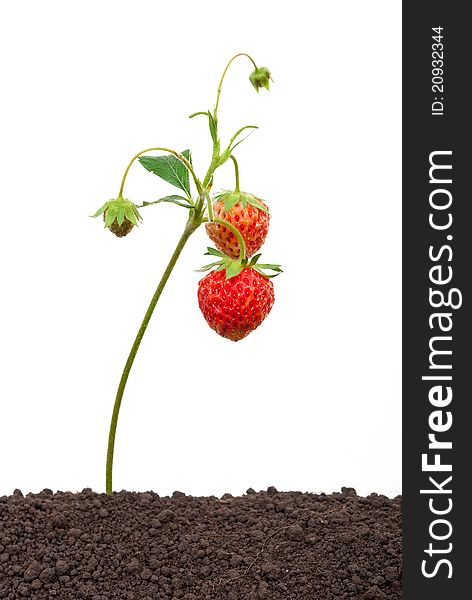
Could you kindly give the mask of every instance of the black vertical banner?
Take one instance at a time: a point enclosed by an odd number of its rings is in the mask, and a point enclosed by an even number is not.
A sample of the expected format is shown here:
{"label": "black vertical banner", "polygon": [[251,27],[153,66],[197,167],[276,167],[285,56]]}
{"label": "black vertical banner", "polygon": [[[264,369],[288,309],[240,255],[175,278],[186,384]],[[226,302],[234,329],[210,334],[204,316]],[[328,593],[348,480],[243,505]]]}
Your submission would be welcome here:
{"label": "black vertical banner", "polygon": [[468,2],[428,1],[403,3],[403,310],[403,440],[404,552],[404,600],[454,600],[472,596],[469,585],[472,569],[469,565],[471,526],[469,484],[472,471],[472,421],[470,417],[472,368],[472,290],[472,228],[470,176],[472,163],[469,141],[472,136],[470,86],[471,31],[467,16]]}

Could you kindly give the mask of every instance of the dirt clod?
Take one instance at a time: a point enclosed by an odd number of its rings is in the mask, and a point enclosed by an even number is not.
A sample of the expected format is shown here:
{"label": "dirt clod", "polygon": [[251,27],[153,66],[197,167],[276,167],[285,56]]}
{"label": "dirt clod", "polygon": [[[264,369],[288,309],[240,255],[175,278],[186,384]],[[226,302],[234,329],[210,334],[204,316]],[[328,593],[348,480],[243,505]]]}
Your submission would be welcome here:
{"label": "dirt clod", "polygon": [[278,492],[272,485],[267,491],[256,493],[251,487],[243,497],[195,498],[176,491],[169,499],[150,492],[144,494],[121,492],[109,496],[94,493],[88,488],[78,494],[59,492],[54,494],[48,489],[24,496],[19,489],[11,496],[0,497],[0,599],[117,600],[294,600],[382,599],[396,600],[401,598],[401,498],[390,499],[374,494],[366,498],[359,497],[352,488],[343,488],[341,493],[326,495]]}

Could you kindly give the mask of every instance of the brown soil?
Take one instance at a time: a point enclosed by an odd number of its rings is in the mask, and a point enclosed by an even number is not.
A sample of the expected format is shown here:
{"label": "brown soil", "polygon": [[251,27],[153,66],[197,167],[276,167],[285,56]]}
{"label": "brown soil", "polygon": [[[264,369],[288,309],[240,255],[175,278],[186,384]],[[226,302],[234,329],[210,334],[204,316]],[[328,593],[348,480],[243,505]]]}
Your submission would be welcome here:
{"label": "brown soil", "polygon": [[374,494],[366,498],[359,497],[349,487],[333,495],[317,495],[294,492],[280,493],[270,487],[267,492],[257,493],[250,489],[243,497],[203,498],[189,497],[177,492],[171,497],[160,498],[157,494],[120,492],[109,497],[86,490],[78,494],[45,491],[24,497],[18,489],[12,496],[0,498],[0,598],[122,600],[252,600],[267,599],[282,600],[401,599],[401,498],[390,499]]}

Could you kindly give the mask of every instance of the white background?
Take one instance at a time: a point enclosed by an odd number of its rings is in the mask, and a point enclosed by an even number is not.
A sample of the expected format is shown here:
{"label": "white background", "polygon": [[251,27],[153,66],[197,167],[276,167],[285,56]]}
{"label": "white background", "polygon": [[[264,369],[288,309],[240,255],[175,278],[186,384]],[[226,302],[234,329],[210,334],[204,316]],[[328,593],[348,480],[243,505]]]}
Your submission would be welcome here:
{"label": "white background", "polygon": [[[123,170],[133,153],[152,145],[191,148],[198,172],[206,170],[211,148],[205,119],[187,120],[189,113],[213,107],[218,79],[229,57],[244,50],[273,71],[274,87],[257,95],[249,84],[250,63],[241,58],[231,69],[222,94],[220,117],[222,140],[246,123],[259,123],[260,129],[238,148],[242,187],[269,201],[273,220],[262,258],[283,264],[285,273],[274,281],[277,300],[269,317],[258,330],[238,344],[222,339],[208,328],[197,307],[196,288],[207,240],[203,227],[190,240],[157,309],[141,347],[125,393],[117,436],[114,488],[169,493],[177,489],[196,495],[243,493],[248,486],[330,492],[348,484],[364,495],[374,491],[392,496],[401,492],[400,300],[400,5],[394,1],[290,2],[90,2],[41,1],[2,4],[0,19],[1,80],[0,145],[1,193],[0,494],[21,490],[104,488],[106,441],[116,386],[130,346],[158,280],[185,223],[185,210],[168,204],[143,209],[144,225],[120,240],[87,216],[117,193]],[[138,203],[171,193],[174,189],[137,165],[131,171],[125,194]],[[214,189],[233,186],[231,164],[218,171]]]}

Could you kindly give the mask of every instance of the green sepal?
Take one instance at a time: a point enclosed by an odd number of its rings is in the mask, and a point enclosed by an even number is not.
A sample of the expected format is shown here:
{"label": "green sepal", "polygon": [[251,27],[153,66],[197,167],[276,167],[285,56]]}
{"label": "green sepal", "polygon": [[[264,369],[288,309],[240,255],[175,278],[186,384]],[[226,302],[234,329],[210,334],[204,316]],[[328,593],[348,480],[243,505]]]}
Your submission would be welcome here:
{"label": "green sepal", "polygon": [[268,209],[261,203],[259,199],[252,194],[246,192],[228,191],[226,190],[214,197],[218,200],[224,200],[224,213],[227,213],[234,206],[239,202],[245,208],[249,204],[257,209],[269,214]]}
{"label": "green sepal", "polygon": [[[283,271],[280,265],[272,264],[259,264],[252,265],[251,269],[252,268],[262,275],[268,278],[273,278],[279,275]],[[263,271],[268,270],[275,272],[273,274],[268,274]]]}
{"label": "green sepal", "polygon": [[109,202],[113,202],[115,200],[111,200],[106,202],[92,215],[90,215],[90,217],[95,218],[99,216],[107,209]]}
{"label": "green sepal", "polygon": [[122,225],[126,217],[132,224],[137,226],[139,221],[143,221],[136,205],[130,201],[120,196],[116,199],[112,199],[108,201],[98,209],[96,213],[90,217],[95,218],[105,213],[104,224],[105,227],[109,227],[116,219],[118,225]]}
{"label": "green sepal", "polygon": [[[262,254],[257,254],[250,259],[246,258],[233,260],[222,252],[209,246],[205,255],[217,256],[221,260],[205,265],[196,271],[201,272],[207,271],[216,266],[217,271],[226,271],[226,281],[240,274],[245,268],[249,268],[253,269],[265,277],[272,278],[283,272],[281,266],[277,264],[262,264],[257,262],[261,255]],[[273,271],[273,274],[267,274],[265,270]]]}
{"label": "green sepal", "polygon": [[214,248],[208,246],[207,251],[205,254],[206,255],[216,256],[224,259],[225,258],[229,258],[224,253]]}
{"label": "green sepal", "polygon": [[120,206],[117,208],[116,217],[116,218],[118,225],[122,225],[124,220],[125,214],[125,210],[124,206]]}
{"label": "green sepal", "polygon": [[115,205],[111,205],[106,209],[104,227],[109,227],[114,221],[116,217],[118,209]]}
{"label": "green sepal", "polygon": [[231,261],[228,266],[225,267],[226,271],[226,279],[228,280],[240,274],[243,269],[245,268],[241,261]]}
{"label": "green sepal", "polygon": [[132,207],[126,207],[125,210],[125,217],[132,223],[136,226],[138,225],[136,213],[139,215],[138,210],[134,211]]}
{"label": "green sepal", "polygon": [[218,266],[221,264],[220,261],[216,261],[218,262],[215,262],[205,265],[199,269],[194,270],[197,272],[203,272],[207,271],[216,266]]}

